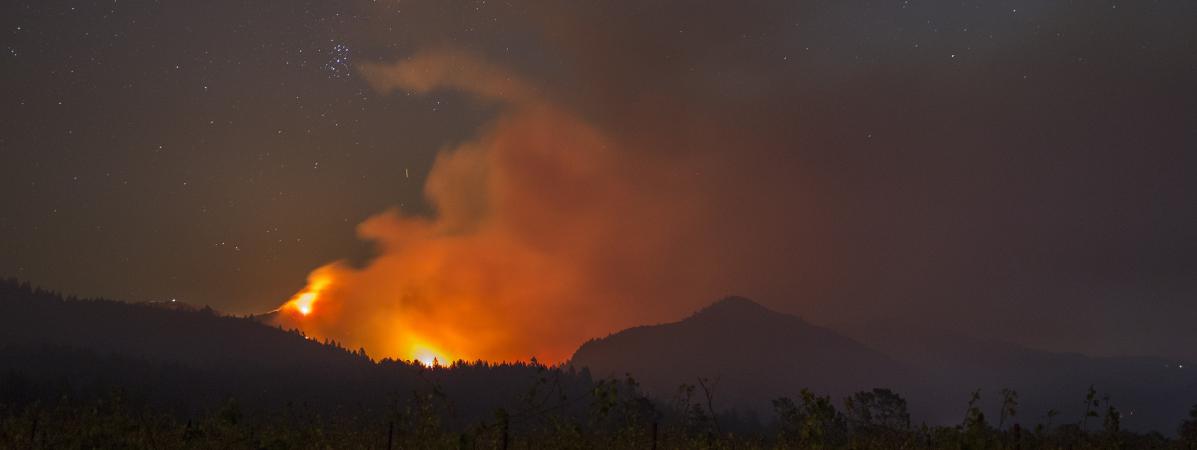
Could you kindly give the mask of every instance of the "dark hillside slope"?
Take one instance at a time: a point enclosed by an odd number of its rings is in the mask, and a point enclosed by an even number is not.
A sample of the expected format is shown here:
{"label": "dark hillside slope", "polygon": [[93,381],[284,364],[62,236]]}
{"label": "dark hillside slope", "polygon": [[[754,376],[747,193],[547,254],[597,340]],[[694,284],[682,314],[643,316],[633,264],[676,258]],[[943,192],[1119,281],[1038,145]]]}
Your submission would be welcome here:
{"label": "dark hillside slope", "polygon": [[681,383],[696,384],[697,376],[719,381],[714,393],[717,406],[761,411],[769,408],[770,400],[783,396],[793,397],[802,387],[840,399],[853,392],[879,387],[892,388],[907,398],[915,420],[937,425],[960,424],[970,393],[981,388],[981,409],[991,418],[999,418],[1000,390],[1008,388],[1019,392],[1017,421],[1027,426],[1044,422],[1048,409],[1058,411],[1057,424],[1077,423],[1083,414],[1084,399],[1091,384],[1097,390],[1099,399],[1109,396],[1110,404],[1123,412],[1122,426],[1139,431],[1156,430],[1169,434],[1197,399],[1197,371],[1176,361],[1139,357],[1092,357],[1080,354],[1046,352],[1012,344],[891,326],[875,326],[853,332],[861,341],[809,324],[794,316],[775,312],[741,297],[721,300],[680,322],[631,328],[581,345],[571,362],[578,367],[588,367],[598,376],[633,376],[658,395],[668,398]]}
{"label": "dark hillside slope", "polygon": [[363,366],[364,360],[351,352],[314,342],[300,335],[265,326],[252,320],[221,315],[210,309],[171,308],[152,303],[135,304],[101,299],[65,299],[53,293],[10,282],[0,284],[0,342],[7,344],[45,344],[67,347],[75,347],[173,362],[204,368],[232,368],[250,366],[274,369],[302,367],[316,371]]}
{"label": "dark hillside slope", "polygon": [[589,367],[596,376],[622,376],[627,372],[660,396],[670,396],[680,384],[696,384],[698,376],[717,382],[715,400],[726,406],[735,405],[758,411],[768,408],[771,400],[781,396],[795,396],[804,387],[818,393],[840,396],[882,385],[901,386],[906,384],[905,369],[884,355],[833,331],[809,324],[794,316],[771,311],[748,299],[732,296],[715,303],[680,322],[631,328],[581,345],[570,362],[579,367]]}
{"label": "dark hillside slope", "polygon": [[372,361],[366,354],[311,340],[297,333],[270,327],[250,318],[225,317],[209,309],[164,307],[160,304],[135,304],[106,300],[67,299],[10,279],[0,281],[0,374],[5,374],[4,390],[15,396],[12,400],[56,400],[59,391],[93,397],[115,388],[179,411],[211,407],[233,397],[248,408],[276,409],[288,404],[302,404],[330,412],[343,407],[380,410],[397,401],[404,402],[418,392],[439,392],[454,403],[452,421],[465,424],[489,416],[499,407],[513,408],[523,402],[530,386],[546,378],[561,383],[562,392],[580,395],[590,390],[589,375],[528,364],[462,363],[453,367],[429,368],[394,360]]}

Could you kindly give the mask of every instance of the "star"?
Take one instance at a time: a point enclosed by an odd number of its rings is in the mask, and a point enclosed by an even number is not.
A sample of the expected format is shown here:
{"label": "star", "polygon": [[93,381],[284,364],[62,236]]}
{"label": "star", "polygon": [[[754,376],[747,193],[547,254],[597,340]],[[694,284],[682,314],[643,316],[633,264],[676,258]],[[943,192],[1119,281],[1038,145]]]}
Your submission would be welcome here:
{"label": "star", "polygon": [[347,45],[342,43],[336,43],[329,52],[329,60],[322,66],[330,79],[345,79],[350,77],[351,51]]}

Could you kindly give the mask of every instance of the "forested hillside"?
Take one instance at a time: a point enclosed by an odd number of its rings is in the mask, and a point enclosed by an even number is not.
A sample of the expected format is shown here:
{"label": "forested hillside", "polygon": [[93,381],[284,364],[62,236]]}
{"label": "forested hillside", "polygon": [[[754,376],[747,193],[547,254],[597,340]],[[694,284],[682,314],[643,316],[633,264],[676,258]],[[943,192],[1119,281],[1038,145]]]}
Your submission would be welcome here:
{"label": "forested hillside", "polygon": [[[374,360],[366,354],[265,325],[251,318],[227,317],[209,309],[166,303],[131,304],[108,300],[67,298],[9,279],[0,285],[0,447],[33,448],[570,448],[758,448],[787,447],[862,448],[956,448],[967,446],[1046,448],[1090,446],[1155,447],[1192,445],[1197,440],[1197,410],[1176,429],[1161,430],[1179,441],[1158,433],[1131,433],[1120,424],[1129,414],[1096,390],[1074,400],[1085,405],[1084,414],[1075,417],[1023,411],[1017,392],[1003,392],[997,407],[964,397],[957,400],[961,415],[951,423],[935,424],[911,412],[904,392],[874,387],[832,395],[804,388],[799,371],[789,390],[765,400],[762,408],[737,408],[734,392],[700,375],[671,389],[642,388],[636,372],[593,378],[588,369],[570,366],[548,367],[532,361],[512,363],[458,362],[432,367],[390,359]],[[759,306],[726,301],[696,315],[697,319],[736,328],[736,317]],[[861,345],[811,328],[806,335],[853,348]],[[861,361],[893,367],[882,354],[859,347]]]}

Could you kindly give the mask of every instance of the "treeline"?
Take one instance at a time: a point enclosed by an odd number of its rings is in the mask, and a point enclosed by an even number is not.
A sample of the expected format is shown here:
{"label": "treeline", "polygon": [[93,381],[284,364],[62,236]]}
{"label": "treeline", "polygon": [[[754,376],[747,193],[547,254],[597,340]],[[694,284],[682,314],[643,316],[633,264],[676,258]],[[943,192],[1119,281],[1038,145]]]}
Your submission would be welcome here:
{"label": "treeline", "polygon": [[[243,407],[253,410],[272,410],[300,400],[321,414],[333,414],[347,407],[376,410],[385,406],[388,393],[406,393],[434,386],[457,399],[455,427],[518,400],[543,366],[534,362],[495,363],[458,361],[451,370],[429,371],[417,363],[387,359],[374,361],[362,350],[349,350],[334,342],[319,342],[294,330],[286,331],[246,318],[223,316],[207,308],[180,307],[167,303],[137,304],[98,299],[71,299],[12,280],[0,282],[0,374],[9,373],[32,382],[44,403],[63,393],[79,401],[89,401],[112,389],[124,389],[128,398],[145,400],[146,406],[185,418],[220,405],[228,398],[236,398]],[[588,391],[592,383],[588,371],[568,368],[556,372],[561,386],[572,393]]]}
{"label": "treeline", "polygon": [[[674,397],[664,402],[647,397],[633,379],[596,381],[590,390],[574,397],[559,385],[561,368],[537,367],[539,375],[519,403],[493,410],[489,415],[460,423],[456,402],[435,385],[401,395],[392,391],[380,408],[347,404],[329,412],[302,402],[288,402],[276,408],[248,408],[233,397],[196,414],[180,415],[148,406],[141,394],[119,387],[85,400],[60,390],[56,398],[40,395],[54,390],[11,372],[0,378],[0,447],[9,448],[448,448],[491,449],[558,448],[766,448],[871,449],[927,448],[948,449],[1197,448],[1197,405],[1178,429],[1178,438],[1128,432],[1119,428],[1120,412],[1093,392],[1082,401],[1093,407],[1082,417],[1066,421],[1049,413],[1032,427],[1021,426],[1016,393],[1003,392],[1003,410],[995,423],[977,408],[977,395],[968,402],[958,426],[912,425],[903,397],[885,388],[859,392],[839,402],[804,390],[797,399],[779,398],[773,402],[775,416],[766,427],[755,419],[713,408],[718,398],[701,386],[682,386]],[[458,370],[451,367],[427,369],[431,372]]]}
{"label": "treeline", "polygon": [[804,390],[794,398],[778,398],[758,412],[731,410],[721,403],[718,381],[699,378],[671,393],[648,394],[631,376],[618,380],[593,379],[588,370],[545,366],[534,361],[496,364],[460,361],[436,367],[386,359],[374,362],[363,350],[349,350],[334,342],[319,343],[298,333],[265,326],[249,318],[226,317],[208,309],[166,304],[132,304],[99,299],[71,299],[12,280],[0,281],[0,448],[765,448],[1197,448],[1197,406],[1173,434],[1131,433],[1120,426],[1126,412],[1091,387],[1083,400],[1084,414],[1067,417],[1053,411],[1023,411],[1017,391],[996,392],[1000,410],[987,416],[981,407],[981,391],[962,401],[955,425],[929,426],[912,419],[904,397],[887,389],[873,389],[838,399]]}

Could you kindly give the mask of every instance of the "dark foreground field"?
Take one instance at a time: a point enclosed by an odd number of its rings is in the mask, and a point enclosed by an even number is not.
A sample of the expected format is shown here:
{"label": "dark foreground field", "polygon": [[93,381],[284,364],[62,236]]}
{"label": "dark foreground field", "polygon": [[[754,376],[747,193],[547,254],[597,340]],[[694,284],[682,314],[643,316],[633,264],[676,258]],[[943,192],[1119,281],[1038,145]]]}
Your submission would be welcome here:
{"label": "dark foreground field", "polygon": [[[958,426],[911,425],[900,397],[883,390],[863,392],[841,403],[811,394],[795,399],[781,398],[774,402],[776,418],[741,417],[726,413],[713,414],[702,392],[687,386],[673,402],[658,402],[640,395],[633,380],[594,382],[592,390],[571,399],[550,382],[533,383],[522,406],[496,408],[491,415],[461,421],[454,401],[434,386],[404,394],[390,393],[382,406],[344,405],[325,410],[306,403],[289,403],[273,408],[249,408],[233,397],[218,405],[185,413],[149,406],[151,393],[114,388],[103,393],[70,393],[40,385],[11,372],[2,379],[3,402],[0,406],[0,444],[5,448],[653,448],[1191,448],[1197,447],[1197,408],[1179,428],[1180,437],[1169,438],[1157,433],[1134,433],[1119,429],[1119,411],[1099,401],[1092,414],[1079,418],[1048,417],[1045,422],[1023,427],[1014,406],[995,422],[969,404]],[[525,365],[519,369],[542,375],[542,380],[561,379],[563,371]]]}

